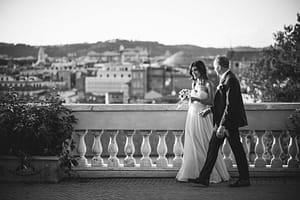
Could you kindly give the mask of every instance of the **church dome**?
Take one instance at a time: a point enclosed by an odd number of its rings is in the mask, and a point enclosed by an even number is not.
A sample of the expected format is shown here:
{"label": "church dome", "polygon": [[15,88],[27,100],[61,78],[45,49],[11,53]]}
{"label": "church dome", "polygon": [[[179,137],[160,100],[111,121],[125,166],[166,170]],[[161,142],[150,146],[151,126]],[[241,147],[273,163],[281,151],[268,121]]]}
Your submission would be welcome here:
{"label": "church dome", "polygon": [[167,66],[174,67],[188,68],[190,64],[195,60],[192,59],[194,59],[192,55],[187,53],[188,52],[180,51],[170,56],[164,60],[162,64]]}

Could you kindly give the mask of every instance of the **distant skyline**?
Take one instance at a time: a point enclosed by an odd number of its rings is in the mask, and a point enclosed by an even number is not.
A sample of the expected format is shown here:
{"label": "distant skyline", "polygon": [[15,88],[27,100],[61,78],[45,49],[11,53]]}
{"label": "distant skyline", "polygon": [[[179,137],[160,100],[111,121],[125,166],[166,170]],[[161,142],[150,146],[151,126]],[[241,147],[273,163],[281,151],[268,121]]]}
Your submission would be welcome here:
{"label": "distant skyline", "polygon": [[273,44],[273,33],[283,30],[284,25],[296,24],[297,11],[300,14],[300,0],[196,0],[72,0],[0,0],[0,42],[13,43],[23,43],[36,46],[43,45],[57,45],[79,43],[92,43],[116,39],[144,41],[155,41],[167,45],[189,44],[204,47],[233,47],[240,46],[263,47]]}

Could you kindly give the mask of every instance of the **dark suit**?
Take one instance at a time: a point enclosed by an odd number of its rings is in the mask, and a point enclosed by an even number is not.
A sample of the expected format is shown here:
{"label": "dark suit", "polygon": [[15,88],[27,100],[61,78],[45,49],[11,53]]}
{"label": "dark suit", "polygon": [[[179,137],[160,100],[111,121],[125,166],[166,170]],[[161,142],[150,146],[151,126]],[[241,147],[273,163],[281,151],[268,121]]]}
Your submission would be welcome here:
{"label": "dark suit", "polygon": [[217,158],[219,149],[224,142],[224,138],[216,138],[216,130],[220,125],[224,126],[228,130],[228,134],[227,139],[230,145],[236,160],[238,169],[240,175],[240,179],[248,179],[249,177],[248,164],[244,150],[242,145],[240,141],[239,132],[239,127],[247,126],[247,120],[240,90],[240,85],[238,80],[234,74],[230,71],[228,71],[221,82],[216,91],[214,99],[214,105],[211,109],[213,113],[213,117],[214,129],[212,137],[210,141],[206,160],[203,168],[199,176],[201,179],[208,180],[209,178]]}

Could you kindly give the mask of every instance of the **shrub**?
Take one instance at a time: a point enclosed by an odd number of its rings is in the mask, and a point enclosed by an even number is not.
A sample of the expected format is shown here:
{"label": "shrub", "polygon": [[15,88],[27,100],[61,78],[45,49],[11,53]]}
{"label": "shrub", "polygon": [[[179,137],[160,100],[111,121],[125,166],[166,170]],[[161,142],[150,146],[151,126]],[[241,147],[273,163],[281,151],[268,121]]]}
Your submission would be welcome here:
{"label": "shrub", "polygon": [[288,124],[287,122],[288,129],[298,136],[300,136],[300,109],[296,109],[288,118]]}
{"label": "shrub", "polygon": [[63,106],[59,96],[51,94],[48,98],[40,99],[34,103],[25,101],[19,97],[16,93],[9,91],[8,93],[0,97],[0,155],[14,155],[20,157],[24,157],[36,155],[49,156],[62,155],[63,149],[63,144],[66,140],[71,139],[73,129],[73,125],[78,120],[73,116],[72,111]]}

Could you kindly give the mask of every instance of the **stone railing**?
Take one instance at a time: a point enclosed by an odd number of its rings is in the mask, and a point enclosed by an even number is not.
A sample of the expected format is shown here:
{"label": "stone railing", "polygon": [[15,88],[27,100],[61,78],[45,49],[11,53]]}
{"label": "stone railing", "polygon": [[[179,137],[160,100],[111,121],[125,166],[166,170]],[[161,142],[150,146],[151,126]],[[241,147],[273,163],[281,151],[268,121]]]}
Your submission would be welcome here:
{"label": "stone railing", "polygon": [[[66,106],[74,111],[75,116],[79,119],[73,135],[76,144],[76,148],[74,152],[78,157],[79,165],[76,169],[99,170],[122,170],[126,169],[143,170],[178,170],[182,163],[184,129],[187,106],[176,110],[176,105],[155,104],[139,105],[126,104],[118,105],[104,105],[68,104]],[[300,103],[265,103],[261,104],[247,104],[246,109],[248,120],[248,126],[241,129],[241,140],[248,159],[250,168],[275,170],[282,169],[299,169],[299,149],[296,136],[288,132],[286,123],[288,117],[296,108],[300,108]],[[229,171],[236,168],[235,162],[229,145],[225,139],[222,150],[225,161]],[[267,135],[271,140],[270,147],[268,151],[265,139]],[[284,148],[282,140],[283,136],[288,140],[288,147]],[[282,155],[285,153],[288,158],[286,162],[282,160]],[[271,156],[269,161],[267,158],[268,152]],[[286,148],[288,152],[283,152]]]}

